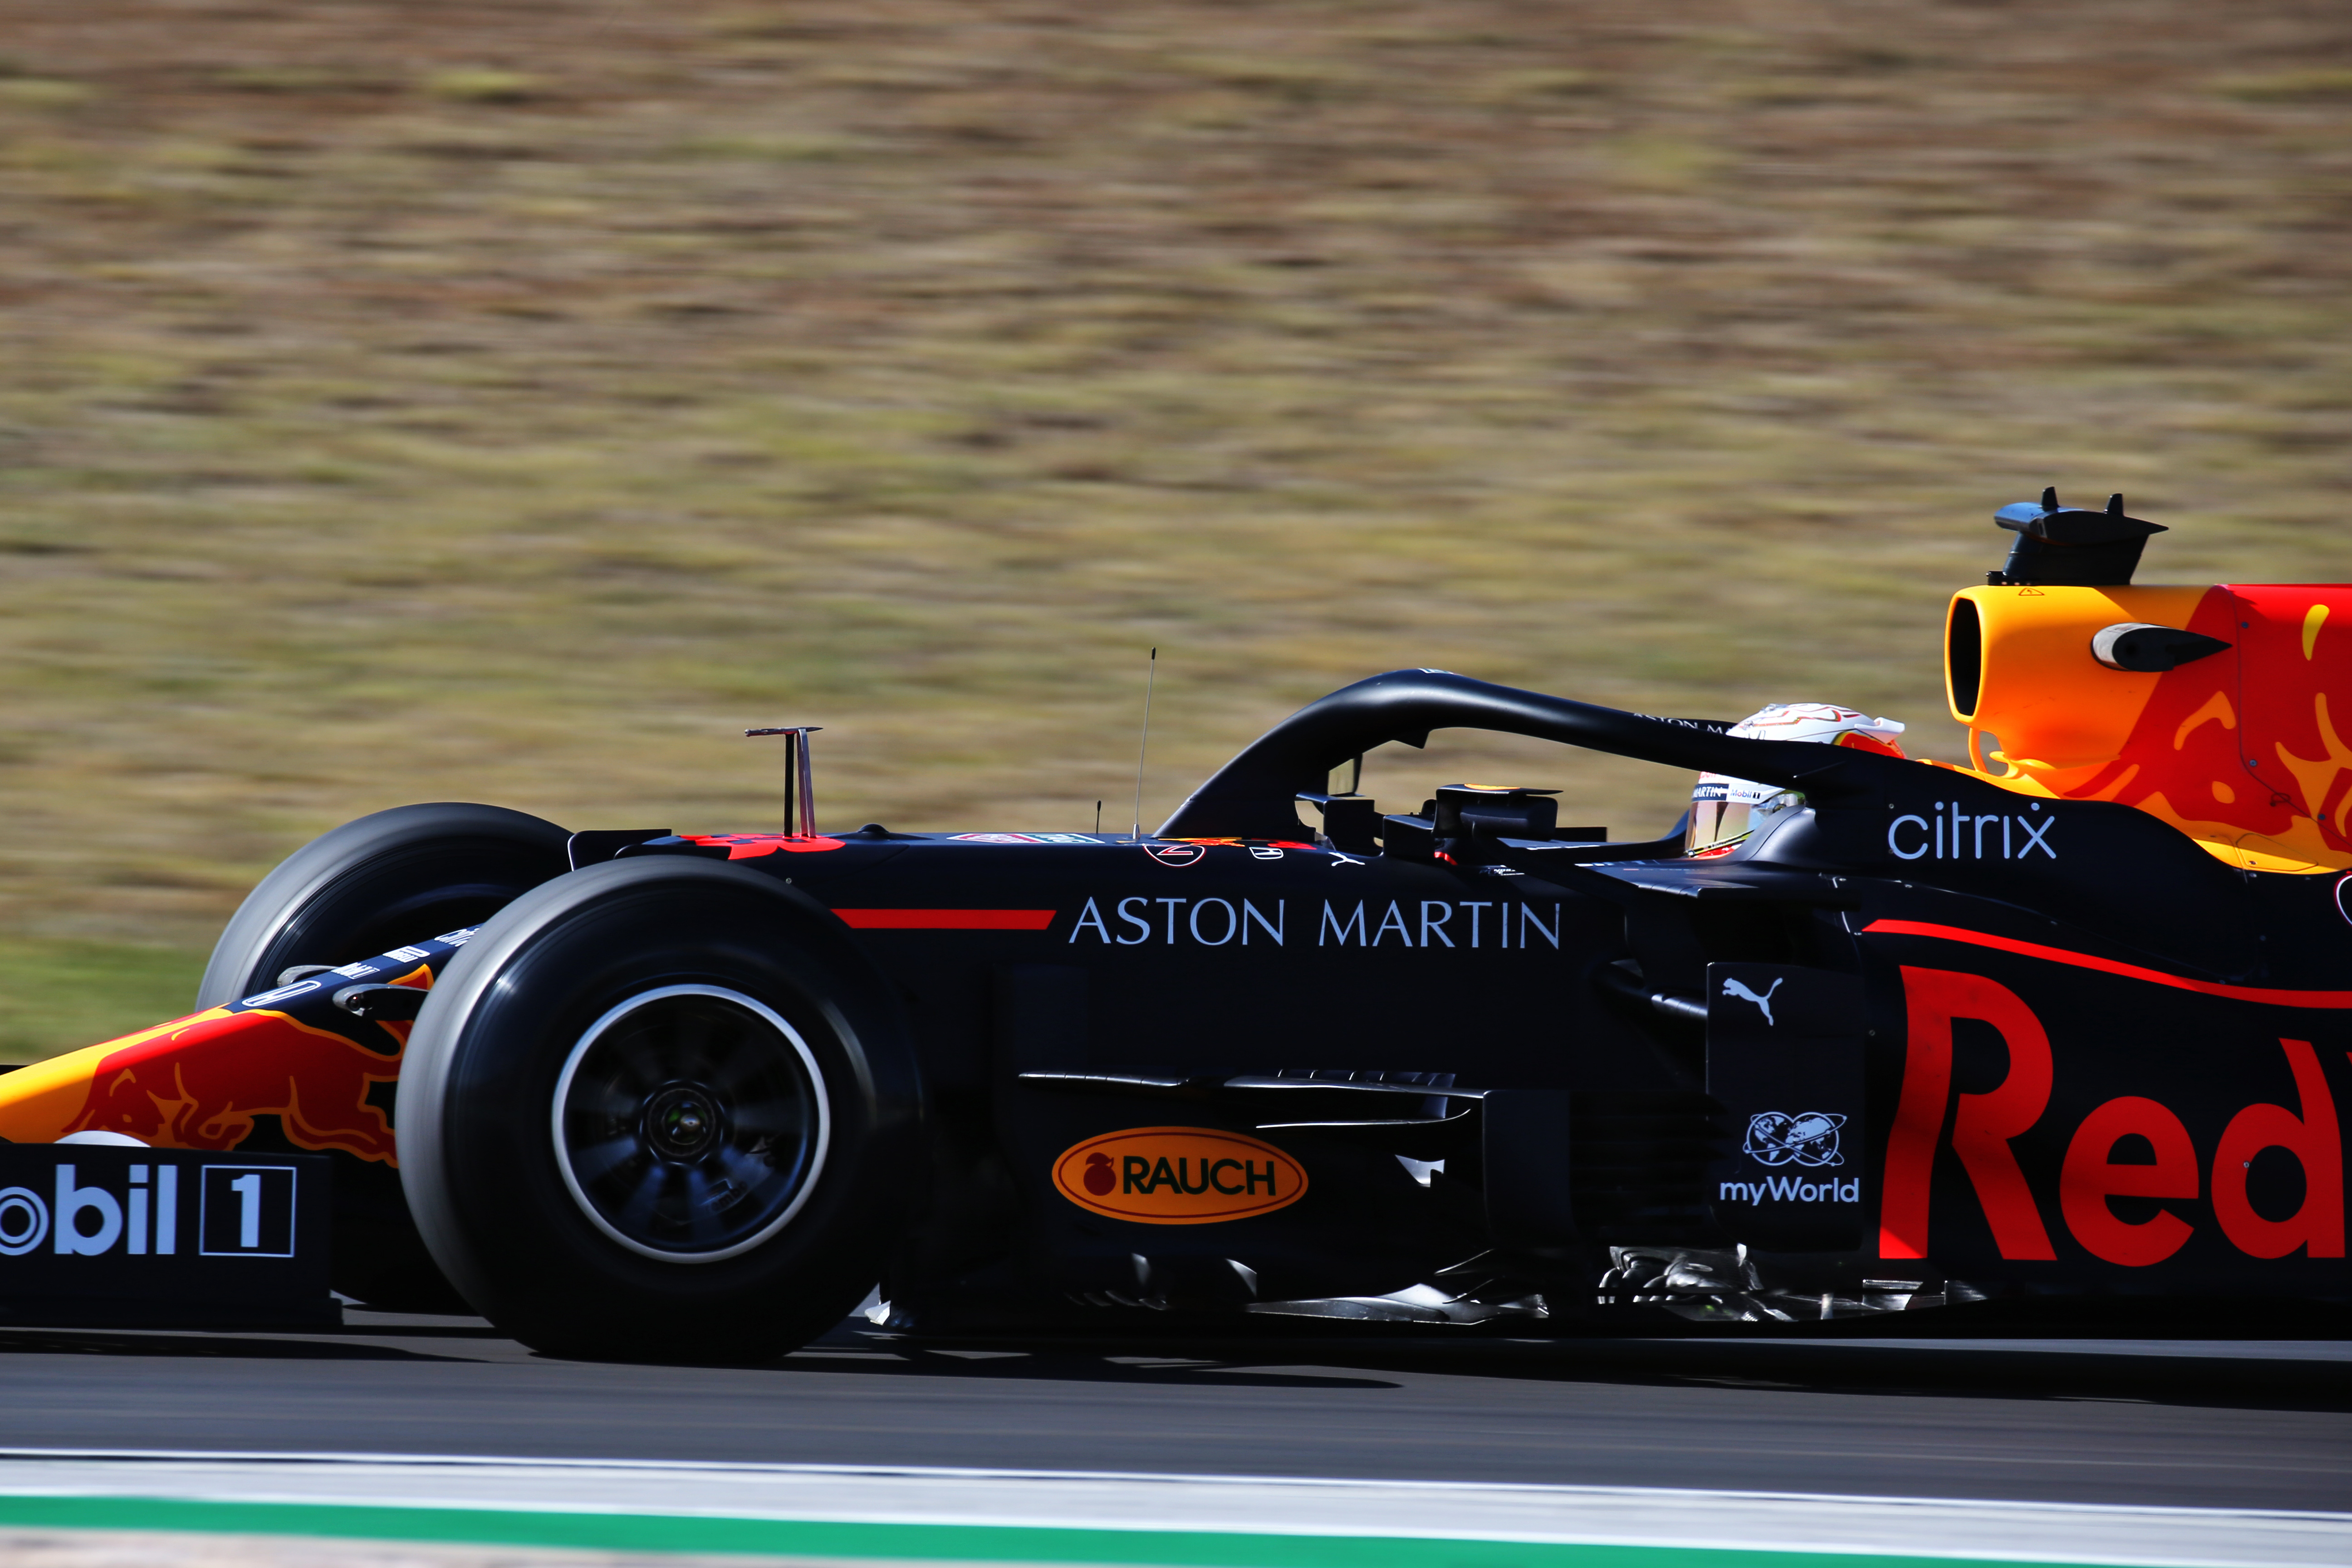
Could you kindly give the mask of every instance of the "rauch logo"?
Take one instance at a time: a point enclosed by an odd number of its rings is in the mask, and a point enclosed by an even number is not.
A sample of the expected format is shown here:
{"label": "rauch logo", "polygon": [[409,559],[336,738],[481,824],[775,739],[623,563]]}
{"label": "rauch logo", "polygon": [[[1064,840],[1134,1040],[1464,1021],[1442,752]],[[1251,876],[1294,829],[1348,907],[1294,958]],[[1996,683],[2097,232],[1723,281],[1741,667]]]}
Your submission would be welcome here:
{"label": "rauch logo", "polygon": [[1283,1208],[1303,1197],[1308,1184],[1305,1170],[1294,1158],[1270,1144],[1238,1133],[1199,1128],[1157,1127],[1126,1130],[1092,1138],[1066,1151],[1055,1163],[1051,1173],[1057,1191],[1077,1205],[1109,1217],[1150,1224],[1207,1224],[1235,1220]]}

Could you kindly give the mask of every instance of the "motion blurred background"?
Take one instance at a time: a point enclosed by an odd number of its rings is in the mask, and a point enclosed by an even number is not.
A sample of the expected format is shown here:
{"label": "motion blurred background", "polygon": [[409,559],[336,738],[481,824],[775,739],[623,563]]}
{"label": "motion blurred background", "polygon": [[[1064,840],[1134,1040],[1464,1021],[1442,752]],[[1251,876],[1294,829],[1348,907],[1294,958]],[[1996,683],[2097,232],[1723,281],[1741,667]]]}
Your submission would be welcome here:
{"label": "motion blurred background", "polygon": [[[0,588],[7,675],[0,767],[0,1055],[22,1060],[183,1012],[218,924],[271,863],[335,822],[405,801],[486,799],[578,826],[758,829],[779,818],[778,756],[738,737],[747,725],[814,722],[824,825],[1074,829],[1129,825],[1146,648],[1160,647],[1145,824],[1262,727],[1336,684],[1418,664],[1652,711],[1737,718],[1768,700],[1835,700],[1909,721],[1915,754],[1961,755],[1939,689],[1940,605],[2003,554],[1989,512],[2047,485],[2174,526],[2149,549],[2147,581],[2345,579],[2352,398],[2352,9],[2338,0],[824,0],[750,6],[729,0],[0,0]],[[1402,810],[1445,778],[1564,786],[1563,820],[1663,832],[1688,780],[1536,746],[1448,744],[1373,759],[1365,785]]]}

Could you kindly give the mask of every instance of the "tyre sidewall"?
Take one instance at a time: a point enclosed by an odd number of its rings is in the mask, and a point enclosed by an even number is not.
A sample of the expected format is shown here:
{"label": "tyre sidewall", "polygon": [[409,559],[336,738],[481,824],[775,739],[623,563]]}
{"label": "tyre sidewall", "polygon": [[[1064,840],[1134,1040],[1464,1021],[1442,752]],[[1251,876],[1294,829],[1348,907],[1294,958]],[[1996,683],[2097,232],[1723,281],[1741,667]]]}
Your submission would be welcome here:
{"label": "tyre sidewall", "polygon": [[544,819],[505,808],[469,803],[432,803],[393,808],[345,823],[296,851],[257,885],[222,931],[199,986],[198,1011],[272,987],[281,969],[297,963],[347,963],[488,917],[505,902],[569,870],[566,830]]}
{"label": "tyre sidewall", "polygon": [[[577,1352],[734,1359],[787,1349],[836,1321],[875,1279],[902,1209],[920,1102],[910,1047],[890,990],[844,926],[821,905],[763,872],[685,858],[645,858],[594,866],[520,899],[476,934],[432,990],[410,1040],[400,1094],[403,1181],[428,1248],[475,1308],[529,1342]],[[564,1184],[555,1149],[552,1099],[565,1062],[590,1027],[614,1007],[660,986],[700,984],[741,993],[778,1013],[803,1040],[823,1078],[831,1126],[827,1152],[801,1207],[776,1235],[731,1258],[691,1263],[647,1257],[620,1245],[592,1222]]]}

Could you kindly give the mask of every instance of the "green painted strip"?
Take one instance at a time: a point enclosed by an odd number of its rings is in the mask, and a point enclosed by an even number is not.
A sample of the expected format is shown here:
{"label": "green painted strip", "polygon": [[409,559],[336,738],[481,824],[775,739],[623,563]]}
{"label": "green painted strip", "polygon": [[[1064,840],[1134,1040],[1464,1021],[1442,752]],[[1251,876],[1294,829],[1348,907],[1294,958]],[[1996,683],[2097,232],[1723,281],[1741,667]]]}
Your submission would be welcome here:
{"label": "green painted strip", "polygon": [[[0,1496],[0,1525],[50,1529],[244,1533],[659,1552],[911,1560],[947,1563],[1151,1564],[1158,1568],[1719,1568],[1727,1554],[1723,1549],[1504,1542],[1452,1538],[1359,1537],[1068,1528],[777,1521],[761,1519],[319,1504],[232,1502],[145,1498]],[[1951,1568],[1956,1560],[1865,1553],[1739,1551],[1739,1568]]]}

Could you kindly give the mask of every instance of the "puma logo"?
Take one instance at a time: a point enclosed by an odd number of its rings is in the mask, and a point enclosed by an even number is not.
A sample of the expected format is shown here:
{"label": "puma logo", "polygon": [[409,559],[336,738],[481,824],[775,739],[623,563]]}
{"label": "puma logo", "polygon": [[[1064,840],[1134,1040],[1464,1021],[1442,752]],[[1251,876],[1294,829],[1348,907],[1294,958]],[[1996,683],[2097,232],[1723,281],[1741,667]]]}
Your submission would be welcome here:
{"label": "puma logo", "polygon": [[1780,984],[1785,983],[1786,975],[1775,978],[1765,993],[1759,994],[1738,978],[1727,978],[1722,994],[1751,1002],[1759,1007],[1769,1026],[1776,1026],[1769,1002]]}

